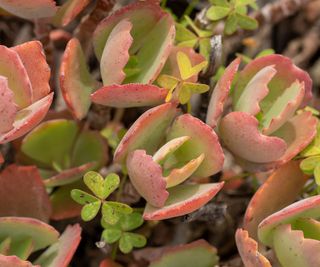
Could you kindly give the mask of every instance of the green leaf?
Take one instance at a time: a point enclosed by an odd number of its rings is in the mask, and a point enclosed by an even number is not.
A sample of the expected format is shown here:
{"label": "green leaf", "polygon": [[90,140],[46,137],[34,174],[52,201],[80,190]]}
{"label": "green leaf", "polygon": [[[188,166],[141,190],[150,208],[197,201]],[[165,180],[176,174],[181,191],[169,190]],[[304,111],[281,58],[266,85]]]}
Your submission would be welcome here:
{"label": "green leaf", "polygon": [[199,51],[202,56],[207,60],[205,61],[209,61],[210,57],[211,48],[210,39],[208,38],[202,38],[201,40],[200,38],[199,45]]}
{"label": "green leaf", "polygon": [[197,42],[197,36],[192,32],[185,27],[185,26],[178,23],[175,24],[176,28],[176,41],[179,43],[192,40],[196,40]]}
{"label": "green leaf", "polygon": [[237,16],[233,13],[229,15],[226,21],[224,31],[227,35],[231,35],[232,34],[236,31],[238,22]]}
{"label": "green leaf", "polygon": [[146,244],[146,239],[143,235],[139,234],[126,232],[126,233],[122,234],[126,237],[125,238],[129,239],[132,246],[135,247],[140,248],[145,246]]}
{"label": "green leaf", "polygon": [[177,44],[177,46],[182,47],[187,47],[194,48],[198,42],[198,39],[194,39],[192,40],[184,41]]}
{"label": "green leaf", "polygon": [[182,86],[181,90],[180,90],[178,98],[179,98],[179,102],[182,104],[185,104],[189,102],[191,97],[191,92],[188,88],[184,88],[184,86]]}
{"label": "green leaf", "polygon": [[115,210],[113,211],[115,211],[122,214],[131,214],[133,210],[131,207],[126,204],[118,202],[107,201],[109,202],[105,202],[110,206]]}
{"label": "green leaf", "polygon": [[230,6],[229,2],[226,0],[210,0],[211,3],[217,6],[222,6],[226,7]]}
{"label": "green leaf", "polygon": [[208,10],[206,14],[209,19],[215,21],[217,21],[224,18],[229,14],[231,10],[230,7],[218,6],[211,6]]}
{"label": "green leaf", "polygon": [[0,242],[0,254],[4,255],[8,255],[10,249],[11,243],[11,239],[12,238],[8,237],[6,238]]}
{"label": "green leaf", "polygon": [[188,89],[189,90],[193,93],[201,94],[206,92],[211,88],[206,84],[201,84],[197,83],[185,82],[184,84],[183,82],[182,90]]}
{"label": "green leaf", "polygon": [[99,201],[99,199],[95,197],[84,191],[77,189],[73,189],[71,192],[71,196],[73,200],[82,205],[84,205]]}
{"label": "green leaf", "polygon": [[300,163],[300,167],[303,172],[307,174],[312,175],[316,166],[320,163],[320,156],[313,156],[315,157],[310,157],[305,159]]}
{"label": "green leaf", "polygon": [[119,248],[122,253],[126,254],[131,252],[133,248],[132,244],[131,244],[130,240],[126,235],[122,235],[122,237],[120,239],[119,244]]}
{"label": "green leaf", "polygon": [[86,205],[82,208],[81,212],[81,216],[82,220],[87,221],[89,221],[95,218],[99,211],[101,206],[101,202],[100,200]]}
{"label": "green leaf", "polygon": [[103,220],[105,220],[108,224],[112,225],[116,224],[119,220],[120,216],[118,212],[117,213],[111,205],[108,205],[108,202],[105,203],[104,202],[102,208],[102,212]]}
{"label": "green leaf", "polygon": [[240,14],[245,15],[247,14],[247,7],[245,6],[236,6],[235,8],[235,12]]}
{"label": "green leaf", "polygon": [[108,196],[118,188],[120,183],[120,179],[118,175],[114,173],[109,173],[105,179],[105,195]]}
{"label": "green leaf", "polygon": [[87,187],[98,197],[102,199],[104,199],[104,180],[102,176],[99,173],[92,171],[85,173],[83,180]]}
{"label": "green leaf", "polygon": [[144,221],[142,216],[140,213],[134,212],[132,213],[121,216],[120,221],[121,229],[124,231],[131,231],[139,227],[143,224]]}
{"label": "green leaf", "polygon": [[121,230],[112,228],[110,229],[105,229],[102,233],[102,238],[109,244],[111,244],[117,241],[121,238],[122,233]]}
{"label": "green leaf", "polygon": [[314,173],[315,181],[318,186],[320,185],[320,163],[318,163],[314,169]]}
{"label": "green leaf", "polygon": [[177,61],[181,77],[184,80],[186,80],[193,76],[197,74],[204,68],[207,66],[207,61],[204,61],[194,66],[191,65],[191,62],[188,56],[184,53],[180,51],[177,54]]}
{"label": "green leaf", "polygon": [[168,75],[164,74],[158,77],[157,82],[161,87],[169,90],[173,90],[178,84],[179,83],[179,79],[178,79],[173,76]]}
{"label": "green leaf", "polygon": [[273,54],[276,52],[272,49],[265,49],[263,50],[259,53],[257,54],[255,58],[263,57],[264,56]]}
{"label": "green leaf", "polygon": [[242,29],[249,30],[253,30],[257,28],[258,26],[258,21],[251,17],[238,13],[236,13],[236,17],[237,17],[238,24]]}

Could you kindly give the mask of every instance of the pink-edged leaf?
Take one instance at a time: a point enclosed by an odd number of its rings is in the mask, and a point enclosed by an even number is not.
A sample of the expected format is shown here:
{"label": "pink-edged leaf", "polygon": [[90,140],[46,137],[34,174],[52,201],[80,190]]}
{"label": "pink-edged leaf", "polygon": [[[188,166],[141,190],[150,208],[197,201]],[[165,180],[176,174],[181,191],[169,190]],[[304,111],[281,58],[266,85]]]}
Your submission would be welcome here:
{"label": "pink-edged leaf", "polygon": [[155,4],[144,1],[142,2],[137,2],[126,6],[116,11],[111,15],[106,18],[100,22],[95,31],[93,37],[93,41],[95,53],[99,61],[103,53],[104,48],[109,36],[113,29],[121,20],[125,19],[129,19],[133,25],[134,31],[132,31],[132,34],[134,41],[132,49],[135,52],[140,48],[141,44],[147,33],[151,31],[159,20],[165,15],[160,6]]}
{"label": "pink-edged leaf", "polygon": [[272,79],[277,72],[274,66],[266,66],[255,74],[255,75],[249,82],[244,89],[239,99],[236,103],[234,109],[236,111],[240,111],[249,113],[254,116],[260,112],[260,108],[259,103],[268,95],[269,91],[268,84]]}
{"label": "pink-edged leaf", "polygon": [[19,111],[16,116],[15,121],[13,125],[14,128],[10,131],[4,134],[0,134],[0,144],[8,142],[18,138],[25,134],[40,123],[45,116],[51,105],[53,98],[53,93],[51,93],[45,97],[34,103],[28,107]]}
{"label": "pink-edged leaf", "polygon": [[220,79],[215,87],[210,100],[207,113],[206,122],[210,127],[215,128],[222,114],[226,100],[227,100],[232,83],[239,66],[241,59],[237,58],[227,67],[223,75]]}
{"label": "pink-edged leaf", "polygon": [[51,0],[34,0],[30,1],[20,0],[0,0],[0,7],[4,9],[17,16],[27,19],[35,19],[47,17],[50,17],[54,15],[56,11],[56,5],[55,1]]}
{"label": "pink-edged leaf", "polygon": [[179,162],[184,162],[189,161],[199,156],[203,153],[205,157],[202,163],[194,173],[194,175],[204,177],[210,176],[220,171],[222,167],[224,160],[224,155],[217,136],[213,130],[207,125],[200,120],[194,117],[189,114],[185,114],[178,117],[174,122],[168,134],[168,140],[183,136],[189,136],[190,140],[181,146],[174,154]]}
{"label": "pink-edged leaf", "polygon": [[100,68],[102,79],[104,85],[121,84],[126,76],[123,70],[129,60],[129,50],[133,42],[133,39],[129,32],[132,30],[132,23],[128,19],[124,19],[117,24],[113,29],[109,36],[104,48],[100,61]]}
{"label": "pink-edged leaf", "polygon": [[290,224],[285,224],[283,225],[278,225],[273,232],[273,247],[276,255],[278,259],[282,266],[299,267],[316,267],[320,266],[320,259],[319,255],[320,245],[320,241],[312,239],[305,238],[302,231],[292,230]]}
{"label": "pink-edged leaf", "polygon": [[61,220],[75,217],[80,215],[82,207],[81,205],[74,201],[71,197],[71,190],[76,189],[85,190],[83,191],[88,190],[82,181],[77,181],[77,182],[60,187],[55,191],[51,194],[50,198],[52,206],[52,212],[51,219],[56,220]]}
{"label": "pink-edged leaf", "polygon": [[88,111],[91,104],[90,95],[93,91],[95,89],[96,83],[91,76],[89,72],[81,46],[77,38],[72,38],[68,43],[63,56],[61,65],[60,70],[60,85],[63,96],[66,103],[75,118],[80,119],[84,118]]}
{"label": "pink-edged leaf", "polygon": [[126,164],[129,176],[132,183],[135,188],[144,199],[151,205],[155,207],[163,207],[169,195],[168,191],[166,189],[166,181],[162,174],[162,169],[160,165],[153,160],[152,156],[146,154],[145,150],[135,150],[128,155]]}
{"label": "pink-edged leaf", "polygon": [[235,104],[238,100],[249,81],[253,78],[256,73],[265,67],[273,65],[277,72],[276,74],[270,82],[268,86],[269,90],[269,94],[263,100],[260,104],[260,106],[263,112],[267,111],[275,100],[283,93],[285,89],[289,87],[291,84],[297,80],[304,83],[305,87],[305,94],[304,99],[302,103],[303,107],[311,99],[312,95],[312,81],[307,72],[304,71],[294,65],[292,61],[288,58],[281,55],[275,54],[264,56],[253,60],[249,63],[246,66],[241,72],[238,81],[237,87],[234,93],[233,103]]}
{"label": "pink-edged leaf", "polygon": [[56,13],[54,18],[53,19],[54,24],[57,26],[61,26],[63,27],[67,25],[77,17],[86,7],[90,2],[90,0],[68,0],[60,7]]}
{"label": "pink-edged leaf", "polygon": [[174,22],[171,16],[163,11],[160,6],[152,2],[140,1],[120,9],[110,16],[100,22],[94,33],[93,40],[95,52],[98,59],[100,60],[107,41],[114,27],[123,19],[129,19],[133,26],[131,33],[133,39],[133,43],[130,49],[130,54],[136,54],[138,62],[139,73],[125,80],[126,83],[151,83],[157,76],[160,72],[169,54],[174,41],[175,31]]}
{"label": "pink-edged leaf", "polygon": [[316,135],[317,118],[313,117],[311,112],[304,112],[295,116],[286,122],[280,129],[272,134],[276,136],[282,138],[286,142],[288,147],[284,155],[277,161],[281,164],[284,164],[290,160],[305,148],[306,148],[309,143],[313,140]]}
{"label": "pink-edged leaf", "polygon": [[1,53],[0,62],[0,75],[6,77],[8,81],[9,88],[13,91],[14,95],[14,102],[18,105],[19,109],[25,108],[32,103],[32,89],[28,74],[17,52],[2,45],[0,45],[0,55]]}
{"label": "pink-edged leaf", "polygon": [[183,166],[182,167],[173,169],[165,178],[167,182],[167,188],[175,186],[183,182],[187,179],[196,171],[203,161],[205,156],[203,155],[205,154],[201,154],[200,156],[190,161]]}
{"label": "pink-edged leaf", "polygon": [[286,142],[280,138],[276,137],[271,137],[263,135],[259,132],[258,127],[259,122],[255,117],[245,112],[231,112],[221,120],[220,126],[219,130],[220,130],[221,137],[228,148],[236,155],[252,162],[263,163],[271,162],[279,159],[285,152],[287,148]]}
{"label": "pink-edged leaf", "polygon": [[24,238],[32,238],[33,244],[34,245],[33,252],[44,248],[58,241],[59,233],[51,226],[47,224],[36,219],[23,217],[0,217],[0,240],[6,239],[5,238],[10,236],[13,243],[17,242],[21,242]]}
{"label": "pink-edged leaf", "polygon": [[105,86],[99,89],[91,95],[92,102],[99,104],[113,107],[124,108],[146,106],[152,106],[164,103],[166,96],[168,92],[166,89],[160,88],[154,85],[144,84],[129,84],[119,85],[113,84],[115,85]]}
{"label": "pink-edged leaf", "polygon": [[164,138],[165,132],[175,117],[177,115],[178,111],[175,104],[170,103],[166,103],[151,109],[142,114],[130,128],[119,144],[115,152],[114,157],[115,162],[124,162],[129,152],[138,149],[145,149],[147,154],[152,155],[156,150]]}
{"label": "pink-edged leaf", "polygon": [[5,133],[11,130],[12,130],[14,121],[17,111],[17,107],[14,102],[13,99],[14,96],[13,93],[8,86],[8,81],[6,77],[0,76],[0,134]]}
{"label": "pink-edged leaf", "polygon": [[17,46],[10,48],[17,52],[24,66],[29,77],[32,88],[33,98],[33,103],[48,95],[51,90],[49,85],[50,75],[51,71],[49,66],[47,63],[42,44],[40,41],[30,41]]}
{"label": "pink-edged leaf", "polygon": [[246,211],[244,219],[244,229],[246,229],[251,237],[257,240],[257,231],[259,223],[266,217],[290,204],[296,200],[302,190],[304,185],[309,178],[300,169],[298,161],[291,161],[276,170],[261,186],[251,199]]}
{"label": "pink-edged leaf", "polygon": [[99,267],[121,267],[123,266],[117,263],[111,259],[107,258],[108,259],[104,259],[100,264]]}
{"label": "pink-edged leaf", "polygon": [[35,166],[25,166],[9,165],[0,175],[0,216],[14,216],[35,218],[43,221],[48,222],[51,214],[51,206],[48,195],[41,178],[40,174]]}
{"label": "pink-edged leaf", "polygon": [[9,256],[1,255],[0,253],[0,266],[3,267],[41,267],[38,265],[34,265],[30,262],[28,261],[24,261],[19,258],[16,256]]}
{"label": "pink-edged leaf", "polygon": [[169,193],[169,196],[163,208],[156,208],[152,206],[147,203],[143,216],[144,220],[161,220],[181,216],[192,212],[198,209],[204,205],[208,202],[220,191],[223,186],[224,182],[208,184],[185,184],[176,186],[172,188],[168,189]]}
{"label": "pink-edged leaf", "polygon": [[320,218],[320,195],[307,198],[294,203],[279,211],[271,215],[266,218],[259,224],[258,229],[258,236],[260,241],[264,244],[268,246],[272,246],[273,234],[273,230],[278,226],[282,224],[289,224],[300,218],[304,217],[309,218]]}
{"label": "pink-edged leaf", "polygon": [[235,159],[237,163],[238,164],[245,170],[249,171],[250,172],[263,172],[271,170],[277,168],[281,163],[276,161],[264,163],[258,163],[246,160],[240,157],[235,156]]}
{"label": "pink-edged leaf", "polygon": [[304,97],[305,90],[304,89],[304,84],[296,81],[288,88],[285,91],[273,104],[267,112],[263,114],[262,123],[263,128],[262,129],[262,133],[269,135],[276,131],[278,129],[289,119],[293,116],[295,112],[301,104]]}
{"label": "pink-edged leaf", "polygon": [[90,170],[95,166],[95,162],[90,162],[70,169],[65,170],[54,176],[44,180],[44,182],[45,186],[50,187],[60,186],[72,183],[78,180],[83,177],[84,174]]}
{"label": "pink-edged leaf", "polygon": [[[177,55],[179,52],[183,52],[188,57],[190,61],[192,66],[198,65],[199,64],[204,61],[205,61],[205,58],[200,54],[195,52],[193,48],[187,47],[173,47],[171,50],[170,54],[166,63],[162,71],[162,74],[166,74],[181,79],[180,73],[177,60]],[[197,82],[198,78],[198,74],[194,75],[186,80],[189,82],[193,82],[193,83]]]}
{"label": "pink-edged leaf", "polygon": [[258,246],[257,242],[253,239],[249,237],[249,235],[247,231],[239,228],[236,232],[235,238],[238,250],[240,255],[243,262],[246,267],[272,267],[270,263],[258,250]]}
{"label": "pink-edged leaf", "polygon": [[69,264],[80,242],[81,238],[81,232],[82,230],[79,224],[69,225],[59,238],[58,242],[52,245],[42,254],[40,256],[36,261],[35,259],[35,264],[39,264],[42,267],[65,267],[69,266]]}
{"label": "pink-edged leaf", "polygon": [[215,247],[211,246],[207,241],[202,239],[194,241],[188,244],[179,245],[170,247],[159,248],[158,256],[150,263],[149,267],[170,267],[199,266],[214,266],[218,263],[219,259],[217,255],[217,251]]}

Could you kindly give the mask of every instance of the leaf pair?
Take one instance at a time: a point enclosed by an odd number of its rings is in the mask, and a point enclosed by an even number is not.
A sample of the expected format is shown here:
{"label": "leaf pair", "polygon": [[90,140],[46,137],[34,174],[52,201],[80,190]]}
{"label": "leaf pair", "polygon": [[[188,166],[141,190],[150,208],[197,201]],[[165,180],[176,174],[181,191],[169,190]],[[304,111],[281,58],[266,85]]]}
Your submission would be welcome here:
{"label": "leaf pair", "polygon": [[221,0],[212,0],[213,4],[208,10],[206,15],[210,20],[217,21],[224,19],[226,19],[225,26],[224,30],[225,34],[230,35],[236,31],[238,26],[243,29],[248,30],[253,30],[258,27],[258,23],[255,19],[251,17],[246,15],[247,13],[247,5],[255,9],[257,8],[255,0],[237,0],[233,1]]}
{"label": "leaf pair", "polygon": [[118,241],[120,250],[124,253],[130,253],[134,247],[140,248],[146,245],[146,238],[142,235],[134,233],[128,232],[140,227],[143,223],[143,219],[140,213],[134,213],[122,215],[116,224],[113,225],[109,223],[102,220],[102,225],[105,229],[102,234],[102,237],[109,245]]}
{"label": "leaf pair", "polygon": [[130,214],[133,210],[127,205],[122,203],[109,201],[104,201],[108,196],[117,189],[120,183],[120,179],[119,176],[113,173],[109,174],[105,179],[98,173],[91,171],[86,173],[84,177],[84,182],[89,189],[94,193],[94,196],[84,191],[77,189],[71,190],[71,197],[78,203],[84,206],[81,212],[81,216],[84,221],[89,221],[96,217],[102,205],[102,215],[104,220],[111,224],[116,224],[122,214]]}

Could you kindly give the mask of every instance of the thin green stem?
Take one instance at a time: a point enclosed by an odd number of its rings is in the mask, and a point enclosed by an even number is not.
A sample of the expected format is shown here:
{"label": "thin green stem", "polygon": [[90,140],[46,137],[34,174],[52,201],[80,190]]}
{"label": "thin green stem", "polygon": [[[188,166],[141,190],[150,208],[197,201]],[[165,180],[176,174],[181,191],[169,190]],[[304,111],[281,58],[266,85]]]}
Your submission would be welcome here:
{"label": "thin green stem", "polygon": [[127,174],[126,176],[125,174],[121,180],[118,191],[116,195],[116,201],[118,202],[120,200],[124,185],[127,179]]}
{"label": "thin green stem", "polygon": [[185,16],[189,16],[193,10],[196,5],[198,4],[199,0],[192,0],[189,4],[187,8],[185,10],[183,14],[182,18]]}
{"label": "thin green stem", "polygon": [[167,0],[162,0],[161,3],[161,7],[164,8],[165,8],[167,4]]}
{"label": "thin green stem", "polygon": [[112,245],[111,258],[113,260],[115,260],[117,255],[118,247],[118,242],[117,242]]}

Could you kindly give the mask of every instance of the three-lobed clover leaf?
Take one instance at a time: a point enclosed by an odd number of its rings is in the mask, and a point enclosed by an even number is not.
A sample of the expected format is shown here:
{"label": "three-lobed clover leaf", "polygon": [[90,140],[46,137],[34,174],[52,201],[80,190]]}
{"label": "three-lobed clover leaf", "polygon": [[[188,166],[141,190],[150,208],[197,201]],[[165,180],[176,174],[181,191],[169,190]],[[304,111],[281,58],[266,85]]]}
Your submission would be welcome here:
{"label": "three-lobed clover leaf", "polygon": [[127,253],[131,252],[134,247],[140,248],[146,245],[146,239],[143,235],[135,233],[129,232],[141,226],[144,222],[142,217],[140,213],[134,212],[130,214],[125,214],[121,216],[116,224],[111,224],[103,220],[102,221],[102,225],[105,229],[102,234],[102,239],[109,244],[112,244],[118,241],[119,243],[119,248],[123,253]]}
{"label": "three-lobed clover leaf", "polygon": [[258,22],[253,18],[247,15],[248,7],[249,6],[254,9],[257,9],[257,4],[256,6],[255,0],[212,0],[212,6],[208,10],[206,15],[209,19],[213,21],[217,21],[225,19],[225,26],[224,30],[225,34],[230,35],[234,33],[237,29],[239,27],[246,30],[255,30],[258,26]]}
{"label": "three-lobed clover leaf", "polygon": [[90,171],[84,175],[84,182],[89,189],[94,193],[94,196],[84,191],[77,189],[71,190],[71,197],[78,203],[84,206],[81,212],[81,216],[84,221],[89,221],[96,217],[96,216],[102,206],[102,215],[104,220],[111,224],[116,224],[122,214],[129,214],[132,212],[132,208],[125,204],[117,202],[109,201],[105,201],[110,195],[112,193],[118,188],[120,183],[120,179],[118,175],[113,173],[109,174],[105,179],[98,173],[93,171]]}
{"label": "three-lobed clover leaf", "polygon": [[209,86],[205,84],[201,84],[187,81],[192,77],[196,75],[203,69],[207,66],[207,60],[193,66],[190,59],[187,54],[181,51],[178,51],[176,57],[177,63],[179,70],[180,75],[180,79],[173,76],[164,74],[159,76],[157,81],[160,86],[169,90],[166,98],[166,102],[168,102],[172,99],[178,98],[178,101],[182,104],[190,104],[190,101],[192,94],[201,94],[209,90]]}

